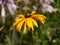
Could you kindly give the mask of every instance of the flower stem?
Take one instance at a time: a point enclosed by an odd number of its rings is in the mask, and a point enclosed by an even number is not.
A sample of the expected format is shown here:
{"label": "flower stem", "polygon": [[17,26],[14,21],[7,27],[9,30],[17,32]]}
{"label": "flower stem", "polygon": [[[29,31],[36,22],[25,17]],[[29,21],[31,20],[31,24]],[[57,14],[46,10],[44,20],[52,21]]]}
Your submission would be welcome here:
{"label": "flower stem", "polygon": [[23,31],[21,31],[20,35],[21,33],[20,41],[20,45],[22,45],[23,37]]}
{"label": "flower stem", "polygon": [[42,41],[41,40],[41,45],[45,45],[43,33],[42,35],[42,30],[39,25],[38,35],[39,39],[40,37]]}
{"label": "flower stem", "polygon": [[32,29],[31,32],[31,45],[34,45],[33,33]]}
{"label": "flower stem", "polygon": [[12,42],[11,45],[15,45],[15,32],[16,34],[15,29],[14,27],[12,38]]}

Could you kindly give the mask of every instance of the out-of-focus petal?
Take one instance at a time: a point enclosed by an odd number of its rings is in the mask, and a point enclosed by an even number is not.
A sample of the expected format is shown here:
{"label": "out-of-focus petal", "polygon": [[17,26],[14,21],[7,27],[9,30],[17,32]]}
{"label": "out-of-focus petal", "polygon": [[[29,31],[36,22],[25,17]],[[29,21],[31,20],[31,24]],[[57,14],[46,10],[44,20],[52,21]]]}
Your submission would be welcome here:
{"label": "out-of-focus petal", "polygon": [[11,15],[14,15],[17,7],[14,3],[9,4],[11,3],[6,3],[6,4]]}
{"label": "out-of-focus petal", "polygon": [[50,5],[48,4],[44,4],[43,3],[41,11],[42,10],[43,12],[47,11],[51,13],[54,12],[56,12],[58,10],[54,8]]}
{"label": "out-of-focus petal", "polygon": [[33,19],[32,20],[33,23],[37,28],[38,26],[37,22]]}
{"label": "out-of-focus petal", "polygon": [[2,4],[2,0],[0,0],[0,6]]}
{"label": "out-of-focus petal", "polygon": [[11,3],[12,9],[16,10],[17,8],[17,6],[13,3]]}
{"label": "out-of-focus petal", "polygon": [[25,20],[22,21],[18,24],[16,28],[18,32],[19,31],[20,32],[23,24]]}
{"label": "out-of-focus petal", "polygon": [[41,21],[43,25],[45,22],[46,17],[43,15],[39,14],[35,14],[34,17],[36,19],[40,21],[40,23]]}
{"label": "out-of-focus petal", "polygon": [[44,0],[44,2],[50,4],[52,2],[54,2],[54,0]]}
{"label": "out-of-focus petal", "polygon": [[39,0],[39,1],[42,5],[43,3],[50,4],[52,2],[54,2],[54,0]]}
{"label": "out-of-focus petal", "polygon": [[14,15],[14,12],[9,4],[7,2],[7,6],[9,11],[11,15]]}
{"label": "out-of-focus petal", "polygon": [[36,12],[37,11],[32,11],[31,15],[35,14]]}
{"label": "out-of-focus petal", "polygon": [[33,30],[34,30],[33,25],[31,18],[27,18],[26,21],[27,26]]}
{"label": "out-of-focus petal", "polygon": [[14,3],[14,0],[7,0],[8,3]]}
{"label": "out-of-focus petal", "polygon": [[23,33],[25,34],[26,32],[26,24],[25,22],[24,27]]}
{"label": "out-of-focus petal", "polygon": [[2,16],[3,22],[5,22],[5,11],[4,4],[2,4],[1,16]]}
{"label": "out-of-focus petal", "polygon": [[21,17],[21,19],[17,18],[19,19],[16,19],[16,22],[11,26],[14,27],[15,26],[23,20]]}
{"label": "out-of-focus petal", "polygon": [[51,13],[54,12],[56,12],[58,10],[54,8],[50,5],[52,1],[53,2],[55,1],[53,0],[39,0],[40,4],[42,5],[41,9],[43,13],[47,11]]}
{"label": "out-of-focus petal", "polygon": [[40,14],[36,14],[37,17],[41,17],[42,19],[46,19],[46,17],[44,15]]}

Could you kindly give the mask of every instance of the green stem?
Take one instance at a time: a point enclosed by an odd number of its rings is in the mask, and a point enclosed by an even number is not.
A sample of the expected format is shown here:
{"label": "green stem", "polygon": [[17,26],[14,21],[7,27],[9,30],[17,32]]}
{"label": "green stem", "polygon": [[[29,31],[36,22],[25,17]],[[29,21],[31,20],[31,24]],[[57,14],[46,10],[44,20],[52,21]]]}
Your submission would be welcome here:
{"label": "green stem", "polygon": [[41,38],[41,42],[42,44],[40,45],[45,45],[43,33],[42,35],[42,30],[39,25],[38,35],[38,38]]}
{"label": "green stem", "polygon": [[15,29],[14,27],[12,38],[12,44],[10,45],[15,45],[15,32],[16,34]]}
{"label": "green stem", "polygon": [[22,45],[23,39],[23,31],[21,31],[20,43],[20,45]]}
{"label": "green stem", "polygon": [[31,32],[31,45],[34,45],[33,33],[32,29]]}

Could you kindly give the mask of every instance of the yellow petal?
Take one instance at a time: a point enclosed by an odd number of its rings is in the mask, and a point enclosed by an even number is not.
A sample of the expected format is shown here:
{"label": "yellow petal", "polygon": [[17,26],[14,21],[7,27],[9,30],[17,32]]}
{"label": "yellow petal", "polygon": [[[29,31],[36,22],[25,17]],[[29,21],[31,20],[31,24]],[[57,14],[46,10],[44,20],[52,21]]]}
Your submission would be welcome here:
{"label": "yellow petal", "polygon": [[32,30],[34,30],[33,25],[31,18],[27,18],[26,21],[27,26],[30,28],[32,28]]}
{"label": "yellow petal", "polygon": [[36,18],[42,22],[43,25],[45,23],[45,19],[40,18]]}
{"label": "yellow petal", "polygon": [[25,15],[21,14],[17,17],[19,17],[23,18],[24,16]]}
{"label": "yellow petal", "polygon": [[34,31],[33,25],[32,27],[32,31]]}
{"label": "yellow petal", "polygon": [[43,25],[45,22],[46,17],[43,15],[39,14],[35,14],[34,17],[35,18],[41,21]]}
{"label": "yellow petal", "polygon": [[37,11],[32,11],[31,15],[35,14],[36,12]]}
{"label": "yellow petal", "polygon": [[41,20],[41,21],[43,25],[46,21],[45,20]]}
{"label": "yellow petal", "polygon": [[26,32],[26,24],[25,22],[24,27],[23,33],[25,34]]}
{"label": "yellow petal", "polygon": [[39,15],[39,19],[42,23],[43,25],[45,22],[46,17],[42,15]]}
{"label": "yellow petal", "polygon": [[13,23],[12,27],[16,26],[16,25],[24,19],[20,18],[22,19],[19,18],[18,20],[17,18],[15,23]]}
{"label": "yellow petal", "polygon": [[17,26],[16,28],[18,32],[19,31],[20,32],[23,24],[25,20],[22,20]]}
{"label": "yellow petal", "polygon": [[17,18],[16,20],[17,21],[15,22],[20,21],[24,18]]}
{"label": "yellow petal", "polygon": [[46,17],[44,15],[40,14],[36,14],[37,16],[41,18],[46,19]]}
{"label": "yellow petal", "polygon": [[33,23],[37,28],[38,26],[37,22],[33,19],[32,20]]}

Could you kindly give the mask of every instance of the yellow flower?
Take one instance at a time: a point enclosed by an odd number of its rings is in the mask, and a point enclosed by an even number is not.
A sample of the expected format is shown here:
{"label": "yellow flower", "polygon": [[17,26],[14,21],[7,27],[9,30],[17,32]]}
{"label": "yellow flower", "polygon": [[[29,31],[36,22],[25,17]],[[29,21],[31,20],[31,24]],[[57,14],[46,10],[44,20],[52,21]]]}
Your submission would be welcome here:
{"label": "yellow flower", "polygon": [[45,16],[40,14],[36,14],[36,12],[34,10],[31,14],[27,14],[27,15],[20,14],[17,18],[14,24],[13,23],[13,27],[16,27],[17,31],[21,32],[22,25],[23,26],[24,26],[23,30],[24,28],[23,33],[26,33],[26,29],[27,27],[33,30],[31,31],[34,31],[33,25],[34,26],[38,27],[38,25],[36,21],[35,20],[35,19],[41,21],[43,25],[45,22],[46,17]]}

